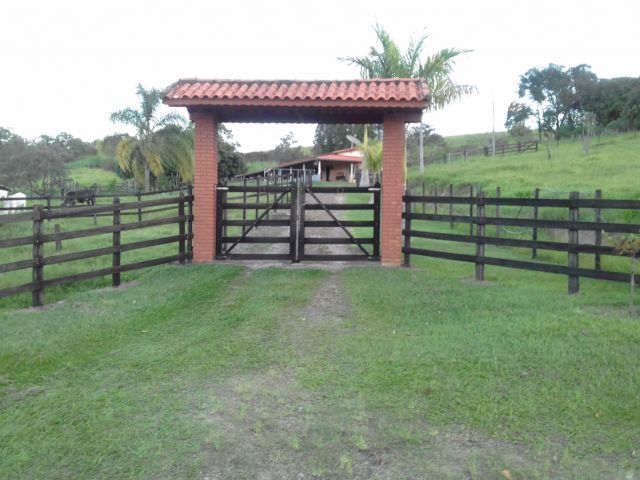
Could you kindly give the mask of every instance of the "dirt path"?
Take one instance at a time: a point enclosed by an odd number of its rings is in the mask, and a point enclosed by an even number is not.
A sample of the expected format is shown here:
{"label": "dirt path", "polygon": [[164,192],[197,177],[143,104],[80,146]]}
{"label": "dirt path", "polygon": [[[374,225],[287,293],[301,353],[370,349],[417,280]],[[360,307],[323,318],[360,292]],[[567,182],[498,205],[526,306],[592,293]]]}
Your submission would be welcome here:
{"label": "dirt path", "polygon": [[[356,245],[339,244],[337,245],[305,245],[305,253],[311,255],[350,255],[362,253]],[[289,243],[261,244],[243,243],[238,245],[233,249],[233,253],[254,253],[289,254]],[[323,228],[311,228],[307,227],[305,233],[306,237],[321,238],[348,238],[347,234],[339,227]],[[289,237],[289,227],[260,226],[249,233],[248,237]],[[254,269],[272,266],[291,266],[290,261],[242,261],[234,260],[229,262]],[[345,204],[345,194],[327,193],[315,194],[324,204]],[[344,268],[349,262],[332,262],[305,263],[300,266],[328,269]],[[332,220],[328,213],[323,210],[307,210],[305,214],[306,220],[318,220],[325,221]],[[269,220],[289,220],[289,211],[281,209],[269,214]],[[331,212],[340,220],[345,219],[345,211],[337,210]],[[308,193],[305,197],[306,204],[317,204],[315,199]]]}
{"label": "dirt path", "polygon": [[203,449],[207,465],[200,478],[208,480],[243,478],[271,480],[350,479],[367,480],[371,479],[484,478],[484,473],[501,471],[503,458],[509,458],[511,466],[527,464],[529,453],[523,447],[489,438],[462,427],[437,430],[426,422],[422,413],[408,420],[388,417],[383,410],[372,408],[364,395],[348,392],[338,394],[303,385],[305,372],[316,364],[331,370],[331,339],[354,333],[354,311],[346,295],[340,271],[326,275],[309,304],[284,317],[277,334],[285,360],[265,370],[235,375],[211,386],[208,400],[199,406],[197,418],[210,431]]}

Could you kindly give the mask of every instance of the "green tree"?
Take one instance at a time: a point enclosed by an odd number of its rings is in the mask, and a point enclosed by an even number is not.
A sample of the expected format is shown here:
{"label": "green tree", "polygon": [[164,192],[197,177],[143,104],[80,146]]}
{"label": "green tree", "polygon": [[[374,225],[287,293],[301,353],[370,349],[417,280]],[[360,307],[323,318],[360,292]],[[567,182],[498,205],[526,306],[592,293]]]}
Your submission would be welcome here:
{"label": "green tree", "polygon": [[417,39],[411,39],[406,51],[402,53],[399,47],[382,26],[377,24],[373,27],[379,45],[371,47],[368,55],[361,57],[353,57],[339,58],[343,61],[359,67],[363,78],[421,78],[425,80],[431,93],[430,109],[439,109],[451,102],[476,91],[474,86],[455,83],[451,77],[457,59],[460,55],[471,51],[455,48],[448,48],[439,50],[423,58],[424,48],[428,36],[425,32]]}
{"label": "green tree", "polygon": [[[136,137],[123,139],[118,145],[116,152],[116,157],[122,170],[126,172],[131,172],[144,186],[145,191],[150,191],[151,174],[157,177],[163,173],[166,165],[187,164],[193,164],[193,150],[187,155],[187,149],[170,144],[174,141],[180,141],[185,139],[174,132],[163,132],[164,129],[171,127],[181,127],[187,122],[182,116],[174,112],[158,117],[157,112],[162,96],[160,91],[156,89],[145,89],[139,84],[136,91],[140,101],[139,108],[128,107],[112,113],[110,117],[112,122],[134,127],[136,131]],[[186,165],[183,170],[187,169]]]}
{"label": "green tree", "polygon": [[571,132],[582,126],[585,110],[585,104],[592,93],[597,83],[597,77],[590,71],[590,67],[584,64],[566,69],[562,65],[550,64],[543,69],[533,68],[521,75],[518,92],[520,98],[527,98],[535,105],[535,109],[531,109],[532,115],[536,117],[540,141],[543,132],[552,133],[557,140],[561,137],[563,131]]}
{"label": "green tree", "polygon": [[70,153],[52,137],[42,136],[35,141],[28,141],[7,129],[0,127],[0,184],[8,186],[13,190],[24,189],[35,192],[43,192],[47,184],[61,181],[66,175],[65,164],[71,157]]}
{"label": "green tree", "polygon": [[[326,153],[342,149],[346,149],[352,147],[351,141],[346,136],[351,135],[358,139],[362,140],[364,135],[364,125],[360,124],[319,124],[316,128],[314,138],[314,151],[317,153]],[[375,127],[369,129],[369,137],[372,139],[378,139],[380,136],[380,128]]]}
{"label": "green tree", "polygon": [[[475,86],[455,83],[452,76],[456,61],[459,56],[471,51],[457,48],[444,48],[424,57],[425,43],[428,37],[426,32],[416,39],[411,38],[406,50],[403,54],[399,47],[386,30],[381,25],[377,24],[373,27],[378,45],[370,47],[368,55],[361,57],[348,57],[339,59],[359,67],[362,78],[422,78],[429,88],[431,96],[430,109],[440,109],[450,103],[476,91]],[[423,149],[420,149],[420,168],[422,173],[424,169]]]}

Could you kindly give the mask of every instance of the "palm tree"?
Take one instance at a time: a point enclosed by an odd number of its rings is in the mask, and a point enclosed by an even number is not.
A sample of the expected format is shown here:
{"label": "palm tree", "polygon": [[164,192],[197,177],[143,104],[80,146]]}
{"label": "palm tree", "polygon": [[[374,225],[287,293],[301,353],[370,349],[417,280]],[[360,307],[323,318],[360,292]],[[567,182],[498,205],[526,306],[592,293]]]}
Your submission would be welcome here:
{"label": "palm tree", "polygon": [[380,49],[375,46],[371,47],[368,55],[363,57],[348,57],[339,59],[360,67],[362,78],[421,78],[425,80],[431,92],[431,99],[430,108],[439,109],[451,102],[476,91],[475,86],[455,84],[451,77],[457,56],[471,51],[455,48],[449,48],[440,50],[422,60],[422,55],[428,35],[424,33],[417,40],[411,39],[408,48],[404,54],[383,27],[376,23],[374,30]]}
{"label": "palm tree", "polygon": [[377,140],[369,141],[368,139],[367,126],[365,125],[363,141],[357,148],[362,154],[362,161],[361,180],[359,186],[369,186],[369,171],[372,171],[376,176],[376,181],[379,181],[379,175],[382,168],[383,145],[381,141]]}
{"label": "palm tree", "polygon": [[[380,49],[375,46],[371,47],[368,55],[363,57],[348,57],[339,59],[360,67],[362,78],[421,78],[425,80],[431,92],[431,100],[429,108],[440,109],[452,101],[457,100],[468,94],[476,92],[476,87],[469,85],[455,84],[451,77],[456,59],[460,55],[470,51],[451,47],[440,50],[421,60],[428,34],[424,33],[417,40],[411,39],[408,48],[404,54],[382,26],[375,24],[374,29]],[[423,132],[421,128],[420,133],[420,174],[424,174]]]}
{"label": "palm tree", "polygon": [[130,107],[112,113],[110,117],[112,122],[133,126],[136,130],[136,136],[123,139],[116,148],[116,156],[121,169],[126,172],[131,172],[139,182],[144,184],[145,193],[150,190],[150,178],[151,174],[157,177],[163,173],[167,167],[179,173],[184,180],[189,179],[189,173],[192,177],[193,153],[193,146],[189,144],[190,135],[181,128],[186,122],[182,115],[172,112],[157,118],[157,110],[160,105],[162,96],[161,92],[156,89],[146,89],[138,84],[137,93],[140,99],[140,104],[138,109]]}

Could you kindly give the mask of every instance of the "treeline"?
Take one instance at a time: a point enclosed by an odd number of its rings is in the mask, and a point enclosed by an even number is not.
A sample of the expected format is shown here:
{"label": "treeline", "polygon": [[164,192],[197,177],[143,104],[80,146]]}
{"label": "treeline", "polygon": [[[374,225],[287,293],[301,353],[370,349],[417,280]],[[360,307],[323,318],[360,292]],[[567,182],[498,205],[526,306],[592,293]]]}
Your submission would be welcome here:
{"label": "treeline", "polygon": [[0,183],[14,190],[22,189],[32,191],[37,191],[42,188],[45,183],[64,179],[66,175],[65,165],[84,156],[96,154],[97,150],[94,144],[86,142],[67,133],[61,133],[54,137],[42,135],[32,141],[12,132],[9,128],[0,127]]}
{"label": "treeline", "polygon": [[583,64],[568,68],[554,63],[544,68],[533,68],[521,75],[518,90],[519,100],[512,102],[508,109],[505,127],[514,134],[528,130],[526,124],[532,119],[537,127],[539,138],[545,133],[557,139],[578,134],[591,136],[603,129],[624,131],[640,129],[640,78],[626,77],[607,79],[600,79],[591,71],[590,66]]}
{"label": "treeline", "polygon": [[[322,124],[317,126],[315,131],[313,151],[318,154],[352,147],[352,137],[363,142],[365,125],[335,124]],[[441,158],[450,148],[444,137],[436,133],[434,128],[426,124],[409,126],[406,136],[407,161],[410,165],[418,162],[420,147],[420,133],[422,129],[424,156],[426,160]],[[374,124],[368,126],[367,135],[369,141],[374,142],[382,140],[383,134],[382,125]]]}

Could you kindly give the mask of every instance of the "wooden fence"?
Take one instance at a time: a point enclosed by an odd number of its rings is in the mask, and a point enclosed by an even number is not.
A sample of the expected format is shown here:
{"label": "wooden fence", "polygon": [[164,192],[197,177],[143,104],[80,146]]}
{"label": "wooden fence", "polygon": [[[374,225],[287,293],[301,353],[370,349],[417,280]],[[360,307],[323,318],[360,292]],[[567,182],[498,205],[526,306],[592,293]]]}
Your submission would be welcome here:
{"label": "wooden fence", "polygon": [[[495,155],[499,155],[504,156],[505,154],[518,153],[523,153],[529,151],[538,151],[538,141],[533,141],[529,142],[518,142],[515,144],[505,144],[499,145],[498,143],[495,147]],[[493,147],[485,146],[483,150],[485,156],[494,155]]]}
{"label": "wooden fence", "polygon": [[[50,211],[56,209],[67,208],[63,204],[66,197],[62,197],[53,195],[36,195],[18,199],[6,198],[0,199],[0,215],[6,212],[11,213],[26,211],[32,211],[35,205],[41,205],[45,211]],[[96,199],[105,198],[107,199],[127,197],[136,197],[140,203],[143,197],[154,195],[177,193],[182,192],[190,192],[192,188],[189,184],[183,188],[173,189],[161,190],[144,193],[139,191],[133,193],[118,195],[111,193],[97,193],[95,196]],[[4,201],[23,200],[32,204],[24,207],[6,207]],[[0,223],[3,223],[3,217],[0,217]]]}
{"label": "wooden fence", "polygon": [[[192,259],[192,243],[193,195],[182,195],[178,196],[141,201],[121,203],[119,198],[113,198],[112,204],[47,210],[41,205],[35,205],[30,213],[0,216],[0,225],[18,222],[32,222],[32,235],[15,238],[0,238],[0,249],[28,245],[33,245],[32,258],[0,264],[0,274],[25,269],[32,269],[32,281],[26,284],[0,289],[0,298],[21,293],[32,292],[32,306],[42,306],[45,289],[51,287],[111,275],[113,287],[120,285],[120,273],[172,262],[184,262]],[[112,255],[112,263],[110,267],[45,280],[45,266],[98,257]],[[57,245],[64,240],[91,237],[105,234],[112,234],[112,246],[64,254],[45,255],[43,246],[47,243],[53,243]],[[55,233],[45,234],[44,225],[45,220],[69,219],[98,215],[112,217],[112,225],[61,232],[57,227]],[[121,264],[121,253],[172,243],[177,243],[177,254],[133,263]],[[178,234],[123,244],[121,240],[121,232],[173,224],[177,225]],[[172,216],[142,220],[142,214],[177,209],[177,216]],[[122,223],[122,216],[133,215],[138,216],[138,221]]]}
{"label": "wooden fence", "polygon": [[[39,188],[37,188],[37,192],[43,196],[63,196],[68,192],[86,190],[91,188],[91,186],[84,185],[70,178],[50,182],[46,182]],[[107,196],[128,196],[135,195],[142,190],[140,186],[133,178],[116,184],[107,186],[96,185],[96,193]],[[182,185],[179,178],[173,177],[168,179],[168,184],[166,190],[178,190]],[[160,193],[163,189],[152,186],[152,191],[148,194]]]}
{"label": "wooden fence", "polygon": [[[405,204],[403,238],[404,265],[409,267],[412,255],[425,256],[474,263],[476,280],[484,280],[484,265],[491,265],[567,275],[569,293],[579,292],[579,277],[625,282],[631,282],[630,273],[602,270],[601,255],[619,255],[612,245],[603,245],[602,238],[603,231],[614,234],[640,234],[640,224],[608,222],[603,221],[602,211],[606,209],[618,209],[640,211],[640,200],[612,200],[599,198],[601,193],[594,198],[580,198],[579,192],[572,192],[569,199],[525,198],[487,197],[481,192],[467,196],[453,196],[450,188],[450,195],[406,195],[402,198]],[[485,245],[530,248],[534,259],[539,249],[567,253],[567,265],[491,257],[485,255]],[[416,247],[412,244],[412,239],[422,239],[475,244],[475,254],[466,254]],[[447,222],[452,229],[456,224],[469,224],[469,234],[438,232],[424,230],[425,222]],[[563,230],[567,232],[567,241],[538,241],[538,229]],[[499,233],[508,227],[531,228],[532,239],[510,238]],[[567,220],[541,219],[539,213],[542,207],[565,210]],[[580,266],[580,254],[594,254],[594,268],[584,268]],[[501,215],[500,207],[518,207],[518,214],[514,217]],[[579,232],[593,232],[593,243],[580,243]],[[534,218],[521,218],[522,208],[532,208]],[[580,220],[580,214],[586,210],[593,215],[594,221]],[[487,236],[487,226],[495,226],[495,235]],[[434,213],[425,213],[424,205],[433,205]],[[640,284],[640,275],[636,275],[633,280]],[[418,213],[416,206],[422,204],[422,213]],[[465,213],[454,212],[454,208],[463,209]],[[487,206],[494,212],[493,216],[488,214]]]}
{"label": "wooden fence", "polygon": [[[465,161],[471,156],[490,156],[494,153],[491,146],[477,146],[475,147],[466,147],[448,150],[444,152],[425,157],[425,163],[434,163],[442,161],[446,163],[456,159],[464,159]],[[531,141],[527,142],[520,142],[513,144],[496,144],[496,155],[504,156],[505,154],[516,153],[522,153],[530,151],[538,151],[538,141]],[[411,164],[418,164],[415,160]]]}

